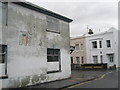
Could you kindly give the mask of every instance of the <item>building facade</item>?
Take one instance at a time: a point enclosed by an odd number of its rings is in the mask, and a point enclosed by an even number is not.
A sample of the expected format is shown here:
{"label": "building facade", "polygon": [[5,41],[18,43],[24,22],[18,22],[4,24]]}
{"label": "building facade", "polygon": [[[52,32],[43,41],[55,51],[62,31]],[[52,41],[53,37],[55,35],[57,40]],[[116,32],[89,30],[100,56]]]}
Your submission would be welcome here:
{"label": "building facade", "polygon": [[42,83],[57,80],[66,78],[70,77],[71,73],[70,60],[70,48],[69,27],[69,23],[73,21],[72,20],[68,18],[52,12],[40,7],[27,2],[0,2],[0,84],[1,84],[0,88],[12,88],[25,86],[32,85],[38,83]]}
{"label": "building facade", "polygon": [[87,63],[95,63],[93,64],[102,63],[107,63],[108,68],[112,67],[113,66],[119,67],[118,66],[118,30],[116,30],[116,29],[112,27],[113,28],[111,28],[107,31],[102,33],[91,35],[87,35],[86,38],[86,45],[87,59]]}
{"label": "building facade", "polygon": [[70,43],[70,45],[75,47],[75,49],[71,54],[71,63],[76,64],[85,64],[86,62],[86,49],[85,36],[79,36],[81,37],[71,38]]}

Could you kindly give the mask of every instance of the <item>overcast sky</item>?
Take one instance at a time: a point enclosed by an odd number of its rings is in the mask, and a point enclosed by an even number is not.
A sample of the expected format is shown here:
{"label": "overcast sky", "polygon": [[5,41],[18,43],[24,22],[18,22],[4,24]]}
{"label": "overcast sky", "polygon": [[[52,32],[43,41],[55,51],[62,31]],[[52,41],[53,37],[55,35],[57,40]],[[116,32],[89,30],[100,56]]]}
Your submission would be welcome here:
{"label": "overcast sky", "polygon": [[64,1],[60,2],[61,0],[49,2],[48,1],[46,2],[44,1],[40,2],[40,0],[26,0],[28,1],[47,9],[62,15],[72,19],[74,20],[70,25],[70,36],[72,37],[76,37],[87,33],[87,26],[88,24],[88,28],[92,29],[95,33],[96,33],[108,30],[111,26],[112,27],[118,28],[117,23],[118,25],[118,2],[117,0],[113,1],[113,0],[112,1],[110,0],[106,2],[103,1],[105,0],[102,0],[100,3],[98,0],[89,2],[85,0],[84,1],[86,2],[80,1],[74,1],[74,0],[71,2],[66,1],[66,2]]}

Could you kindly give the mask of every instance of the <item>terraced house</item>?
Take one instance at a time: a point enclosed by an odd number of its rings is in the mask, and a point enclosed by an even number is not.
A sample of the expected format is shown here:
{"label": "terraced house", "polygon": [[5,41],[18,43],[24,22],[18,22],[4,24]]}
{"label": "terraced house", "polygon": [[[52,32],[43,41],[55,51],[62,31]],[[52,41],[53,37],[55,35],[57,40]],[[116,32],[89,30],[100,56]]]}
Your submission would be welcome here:
{"label": "terraced house", "polygon": [[4,88],[19,87],[30,85],[38,83],[42,83],[57,80],[66,78],[70,77],[71,73],[70,62],[70,48],[69,27],[69,23],[73,21],[72,20],[68,18],[50,11],[35,5],[28,2],[0,2],[0,85],[1,83],[0,88]]}
{"label": "terraced house", "polygon": [[104,64],[106,63],[108,68],[115,67],[119,67],[118,61],[119,63],[118,54],[119,56],[118,49],[118,30],[113,27],[108,30],[108,31],[96,34],[86,36],[86,43],[87,61],[88,65],[89,63],[96,64]]}

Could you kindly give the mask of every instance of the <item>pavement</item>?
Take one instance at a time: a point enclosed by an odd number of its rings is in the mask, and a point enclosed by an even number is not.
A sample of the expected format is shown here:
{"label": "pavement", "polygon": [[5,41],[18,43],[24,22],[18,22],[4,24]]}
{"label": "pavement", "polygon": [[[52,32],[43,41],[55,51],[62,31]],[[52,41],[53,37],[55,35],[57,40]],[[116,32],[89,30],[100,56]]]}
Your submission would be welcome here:
{"label": "pavement", "polygon": [[73,85],[74,85],[88,81],[90,81],[96,79],[109,72],[111,71],[107,70],[99,70],[87,71],[83,71],[77,70],[79,71],[72,71],[71,74],[71,78],[66,79],[62,80],[55,81],[41,84],[37,84],[32,86],[26,87],[29,88],[33,89],[32,88],[34,89],[35,88],[52,88],[59,89],[63,89],[67,87],[69,87]]}

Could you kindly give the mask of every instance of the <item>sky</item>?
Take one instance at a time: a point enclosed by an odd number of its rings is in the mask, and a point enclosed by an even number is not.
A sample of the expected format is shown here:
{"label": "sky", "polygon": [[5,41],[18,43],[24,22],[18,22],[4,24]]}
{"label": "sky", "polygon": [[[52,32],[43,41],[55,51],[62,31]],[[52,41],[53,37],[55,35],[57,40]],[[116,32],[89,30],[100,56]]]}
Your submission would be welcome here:
{"label": "sky", "polygon": [[31,2],[39,6],[49,10],[55,12],[59,14],[67,17],[74,20],[70,24],[70,37],[76,37],[80,36],[84,34],[87,34],[87,28],[92,29],[94,33],[98,33],[100,32],[107,31],[109,28],[114,27],[117,29],[118,27],[118,0],[25,0]]}

